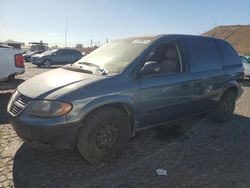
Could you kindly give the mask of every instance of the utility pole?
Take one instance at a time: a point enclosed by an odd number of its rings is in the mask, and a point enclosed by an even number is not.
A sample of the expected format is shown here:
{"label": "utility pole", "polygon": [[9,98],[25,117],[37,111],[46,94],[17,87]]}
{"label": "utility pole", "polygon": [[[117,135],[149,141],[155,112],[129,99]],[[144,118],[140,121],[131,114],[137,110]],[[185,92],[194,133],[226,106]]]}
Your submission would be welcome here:
{"label": "utility pole", "polygon": [[65,47],[67,47],[67,30],[68,24],[68,20],[66,20],[66,24],[65,33]]}

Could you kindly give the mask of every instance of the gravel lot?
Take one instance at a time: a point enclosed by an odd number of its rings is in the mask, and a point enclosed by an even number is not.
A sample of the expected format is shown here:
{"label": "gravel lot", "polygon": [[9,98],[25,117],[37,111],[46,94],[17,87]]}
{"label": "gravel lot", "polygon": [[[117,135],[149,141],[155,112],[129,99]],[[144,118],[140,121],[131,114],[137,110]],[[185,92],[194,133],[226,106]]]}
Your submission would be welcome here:
{"label": "gravel lot", "polygon": [[[147,130],[140,132],[130,142],[126,150],[119,159],[109,164],[98,166],[91,165],[81,157],[79,153],[75,151],[36,151],[31,149],[18,138],[9,123],[6,113],[6,108],[8,100],[15,87],[23,81],[33,76],[49,70],[37,68],[27,63],[25,74],[17,77],[18,79],[9,86],[4,83],[0,83],[0,88],[9,87],[9,90],[4,90],[0,91],[0,187],[56,187],[127,187],[131,188],[136,187],[203,187],[223,188],[234,187],[244,188],[250,187],[250,94],[250,83],[248,80],[244,85],[245,92],[242,97],[237,101],[237,105],[234,117],[232,121],[224,124],[216,124],[204,118],[197,118],[181,122],[175,125],[166,126]],[[157,176],[156,171],[159,167],[167,170],[167,176]]]}

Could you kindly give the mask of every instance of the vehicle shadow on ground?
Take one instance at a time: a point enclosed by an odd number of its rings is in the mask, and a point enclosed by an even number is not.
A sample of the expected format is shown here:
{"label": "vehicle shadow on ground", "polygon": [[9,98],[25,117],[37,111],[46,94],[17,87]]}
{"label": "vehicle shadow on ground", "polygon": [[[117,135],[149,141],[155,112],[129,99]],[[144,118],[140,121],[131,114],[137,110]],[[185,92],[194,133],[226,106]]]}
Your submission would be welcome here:
{"label": "vehicle shadow on ground", "polygon": [[[13,165],[13,180],[16,188],[23,187],[113,187],[117,187],[128,184],[132,187],[136,187],[136,182],[143,180],[147,188],[152,185],[150,178],[157,178],[156,176],[149,173],[144,177],[139,177],[145,167],[154,168],[153,164],[158,160],[162,163],[176,160],[176,155],[169,148],[180,139],[182,143],[178,146],[184,146],[187,142],[194,142],[198,139],[198,144],[202,144],[203,138],[207,137],[212,140],[218,138],[217,127],[220,127],[219,132],[223,133],[222,136],[225,136],[230,128],[230,138],[238,137],[236,129],[244,133],[243,138],[239,137],[238,143],[244,143],[250,135],[250,131],[244,131],[250,123],[250,118],[239,115],[235,115],[233,119],[230,123],[220,124],[215,124],[205,119],[205,126],[196,131],[196,125],[201,123],[194,122],[189,125],[185,122],[184,125],[170,126],[164,126],[139,132],[137,136],[131,140],[128,147],[122,156],[115,161],[109,164],[105,164],[97,166],[90,164],[80,156],[79,152],[73,151],[41,151],[35,150],[24,144],[19,148],[15,155]],[[193,160],[192,166],[202,167],[205,157],[194,149],[193,154],[190,150],[188,155],[193,155],[197,158],[203,159],[201,161]],[[227,147],[235,151],[239,148],[235,141],[226,140]],[[197,135],[193,137],[191,141],[185,140],[185,136],[188,131],[196,132]],[[210,152],[211,146],[204,145],[201,152],[207,156]],[[237,159],[247,160],[246,155],[243,151],[237,155]],[[166,151],[167,159],[159,157],[159,151]],[[197,174],[193,175],[189,175],[189,183],[194,179],[194,187]],[[223,153],[224,147],[221,147],[222,156],[229,157]],[[176,151],[180,151],[184,148],[178,148],[174,147]],[[179,165],[180,171],[186,167]],[[222,164],[226,166],[231,167],[231,164]],[[194,169],[184,169],[191,172]],[[186,129],[186,125],[190,127],[190,129]],[[217,160],[211,159],[211,163]],[[210,160],[211,155],[206,160]],[[175,183],[170,181],[170,185]],[[210,168],[216,168],[214,165]],[[176,180],[172,176],[173,181]],[[157,181],[160,179],[152,179]],[[208,134],[207,130],[211,131]],[[220,145],[215,146],[220,148]],[[119,186],[112,186],[115,184]],[[195,127],[195,130],[191,128]]]}
{"label": "vehicle shadow on ground", "polygon": [[12,90],[17,88],[21,83],[25,81],[26,80],[20,79],[14,79],[16,80],[5,82],[0,82],[0,91],[3,90]]}
{"label": "vehicle shadow on ground", "polygon": [[[184,135],[187,130],[194,127],[196,123],[202,120],[207,118],[207,114],[203,115],[197,116],[190,118],[184,119],[171,123],[154,128],[154,129],[156,133],[154,136],[154,138],[160,141],[169,142],[170,142]],[[186,126],[183,126],[184,125]]]}
{"label": "vehicle shadow on ground", "polygon": [[8,102],[12,94],[13,93],[7,92],[9,93],[0,93],[0,126],[1,124],[5,124],[9,123],[9,121],[7,113],[7,108]]}

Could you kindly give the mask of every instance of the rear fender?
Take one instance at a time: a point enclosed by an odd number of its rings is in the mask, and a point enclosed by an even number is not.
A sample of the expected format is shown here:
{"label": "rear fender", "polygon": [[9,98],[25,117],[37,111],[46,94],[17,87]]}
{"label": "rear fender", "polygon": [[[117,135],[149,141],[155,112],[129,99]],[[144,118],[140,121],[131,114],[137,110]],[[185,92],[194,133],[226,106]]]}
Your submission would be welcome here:
{"label": "rear fender", "polygon": [[236,96],[236,98],[239,98],[242,92],[242,89],[240,85],[236,80],[234,80],[230,81],[224,88],[223,91],[220,95],[220,99],[222,97],[224,93],[228,90],[233,90],[235,92]]}

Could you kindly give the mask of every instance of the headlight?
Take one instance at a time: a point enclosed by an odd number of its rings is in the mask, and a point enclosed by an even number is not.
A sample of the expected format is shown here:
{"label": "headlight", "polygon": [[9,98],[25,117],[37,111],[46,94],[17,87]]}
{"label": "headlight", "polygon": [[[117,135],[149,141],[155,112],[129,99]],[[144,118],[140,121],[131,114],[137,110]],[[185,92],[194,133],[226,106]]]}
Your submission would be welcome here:
{"label": "headlight", "polygon": [[72,108],[72,105],[68,103],[56,101],[52,101],[42,100],[40,101],[35,101],[32,103],[32,107],[30,113],[30,114],[34,116],[45,117],[55,117],[64,115],[68,113],[69,113]]}

